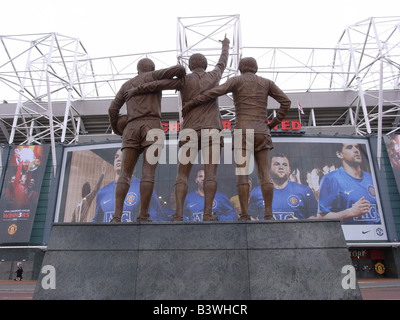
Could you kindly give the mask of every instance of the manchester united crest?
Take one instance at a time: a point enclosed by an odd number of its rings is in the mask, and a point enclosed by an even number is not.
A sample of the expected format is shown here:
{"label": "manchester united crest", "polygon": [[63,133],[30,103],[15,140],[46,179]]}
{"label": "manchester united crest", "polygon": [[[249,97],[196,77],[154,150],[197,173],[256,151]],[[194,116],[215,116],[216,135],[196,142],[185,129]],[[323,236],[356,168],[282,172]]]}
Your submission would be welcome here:
{"label": "manchester united crest", "polygon": [[132,206],[136,204],[138,198],[136,194],[136,193],[133,192],[129,192],[126,197],[125,200],[125,204],[129,206]]}
{"label": "manchester united crest", "polygon": [[17,229],[18,229],[16,224],[11,224],[8,228],[8,234],[12,235],[16,233]]}
{"label": "manchester united crest", "polygon": [[288,198],[288,203],[291,207],[295,207],[299,206],[300,202],[300,198],[296,195],[290,195]]}

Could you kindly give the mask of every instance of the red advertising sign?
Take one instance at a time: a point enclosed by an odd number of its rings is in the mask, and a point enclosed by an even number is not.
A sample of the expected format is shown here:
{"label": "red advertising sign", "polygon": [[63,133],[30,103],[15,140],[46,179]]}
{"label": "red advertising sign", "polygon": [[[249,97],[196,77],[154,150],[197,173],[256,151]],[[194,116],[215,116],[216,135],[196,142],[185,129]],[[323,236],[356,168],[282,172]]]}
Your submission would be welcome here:
{"label": "red advertising sign", "polygon": [[49,146],[43,145],[36,145],[34,146],[17,146],[11,152],[5,175],[5,181],[1,195],[0,202],[0,243],[20,243],[29,242],[32,226],[34,219],[39,195],[45,170],[49,150]]}
{"label": "red advertising sign", "polygon": [[[273,130],[292,131],[300,131],[302,127],[300,121],[298,120],[283,120],[281,124],[273,128]],[[167,133],[176,133],[180,131],[180,122],[176,121],[172,121],[168,122],[167,121],[163,121],[162,123],[164,132]],[[222,120],[223,128],[227,130],[232,130],[233,128],[232,124],[230,120]]]}

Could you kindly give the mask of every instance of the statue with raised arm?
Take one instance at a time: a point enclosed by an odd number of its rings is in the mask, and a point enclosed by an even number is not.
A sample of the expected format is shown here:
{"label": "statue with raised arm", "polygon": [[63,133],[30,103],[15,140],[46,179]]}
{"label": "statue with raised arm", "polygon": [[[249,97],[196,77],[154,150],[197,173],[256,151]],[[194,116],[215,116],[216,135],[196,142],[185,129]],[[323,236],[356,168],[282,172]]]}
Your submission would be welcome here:
{"label": "statue with raised arm", "polygon": [[[211,209],[217,189],[217,168],[219,161],[220,152],[223,145],[223,138],[221,134],[223,127],[217,99],[212,99],[201,104],[201,107],[192,110],[183,116],[183,126],[181,130],[179,138],[178,171],[175,183],[176,211],[173,218],[174,221],[182,221],[184,201],[188,191],[188,178],[199,149],[208,160],[204,167],[205,176],[204,183],[204,208],[203,221],[215,220]],[[226,67],[229,54],[229,39],[225,38],[222,42],[222,50],[217,64],[210,72],[206,71],[208,64],[206,57],[202,54],[198,53],[192,55],[189,60],[189,68],[191,73],[180,79],[174,80],[164,80],[147,83],[137,87],[129,89],[126,93],[126,98],[135,97],[143,93],[174,89],[179,90],[181,94],[182,104],[184,104],[205,90],[213,88],[218,85],[224,71]],[[201,134],[202,130],[206,130],[207,134]],[[184,158],[189,161],[180,161]]]}
{"label": "statue with raised arm", "polygon": [[[248,171],[251,153],[253,154],[257,165],[258,175],[265,204],[265,220],[273,220],[272,203],[274,187],[270,175],[270,161],[269,152],[273,147],[270,130],[282,121],[290,108],[291,102],[287,96],[273,81],[256,75],[258,68],[256,60],[251,57],[241,59],[239,66],[240,75],[228,79],[225,83],[204,92],[185,104],[182,110],[184,116],[198,110],[203,110],[201,106],[209,101],[213,101],[218,97],[231,92],[234,100],[236,119],[234,134],[233,138],[235,162],[237,170],[237,182],[238,194],[241,210],[240,220],[250,220],[248,209],[249,192]],[[274,119],[268,124],[267,104],[269,95],[280,103],[280,107]],[[245,161],[237,161],[245,154]]]}

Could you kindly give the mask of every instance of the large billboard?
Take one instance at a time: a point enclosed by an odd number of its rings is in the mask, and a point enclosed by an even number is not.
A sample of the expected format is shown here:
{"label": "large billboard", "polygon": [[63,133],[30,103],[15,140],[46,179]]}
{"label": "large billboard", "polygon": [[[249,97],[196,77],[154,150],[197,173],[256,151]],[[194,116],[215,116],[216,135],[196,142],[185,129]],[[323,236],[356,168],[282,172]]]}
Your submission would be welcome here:
{"label": "large billboard", "polygon": [[0,147],[0,178],[2,177],[3,167],[3,149],[4,148]]}
{"label": "large billboard", "polygon": [[[275,220],[340,218],[346,240],[364,240],[368,241],[387,240],[387,235],[368,143],[366,139],[286,137],[274,137],[273,141],[275,146],[271,153],[271,173],[275,186],[273,202],[273,211]],[[62,176],[58,197],[56,221],[61,222],[83,221],[88,222],[107,222],[111,219],[113,212],[115,180],[119,171],[116,165],[120,143],[111,144],[78,146],[65,148]],[[150,207],[150,215],[153,221],[171,221],[174,210],[174,186],[177,170],[177,139],[167,140],[156,173],[153,198]],[[213,211],[217,220],[237,220],[235,209],[235,197],[237,193],[235,168],[231,136],[227,135],[224,139],[225,144],[218,169],[218,190],[214,203]],[[201,205],[197,197],[202,179],[203,160],[200,154],[194,163],[189,179],[189,189],[185,204],[184,221],[202,221],[202,209],[190,210]],[[130,190],[125,201],[123,221],[135,221],[137,214],[140,195],[139,188],[141,173],[141,158],[134,173]],[[250,174],[252,185],[250,197],[249,210],[253,220],[263,220],[264,205],[256,167],[253,160]]]}
{"label": "large billboard", "polygon": [[400,190],[400,135],[397,135],[393,134],[389,136],[385,136],[384,139],[387,150],[393,171],[398,189]]}
{"label": "large billboard", "polygon": [[40,191],[46,166],[47,159],[49,151],[49,146],[43,145],[36,145],[34,146],[18,146],[12,149],[8,162],[5,174],[5,180],[2,191],[0,201],[0,243],[25,243],[29,242]]}

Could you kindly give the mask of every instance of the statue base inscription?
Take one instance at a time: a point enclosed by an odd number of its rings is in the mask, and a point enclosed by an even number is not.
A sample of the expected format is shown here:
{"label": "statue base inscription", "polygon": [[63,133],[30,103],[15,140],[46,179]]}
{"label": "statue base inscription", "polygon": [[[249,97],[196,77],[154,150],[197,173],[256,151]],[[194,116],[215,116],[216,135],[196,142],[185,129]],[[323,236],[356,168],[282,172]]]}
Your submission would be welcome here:
{"label": "statue base inscription", "polygon": [[172,223],[53,223],[49,242],[35,290],[33,299],[96,300],[112,299],[120,300],[291,300],[362,299],[355,275],[351,270],[352,265],[339,220],[292,220],[288,221],[275,221]]}

